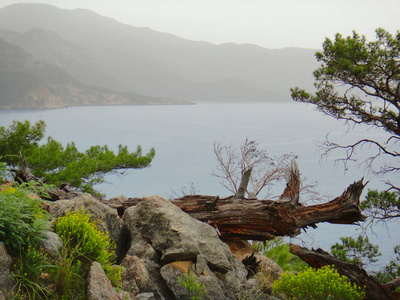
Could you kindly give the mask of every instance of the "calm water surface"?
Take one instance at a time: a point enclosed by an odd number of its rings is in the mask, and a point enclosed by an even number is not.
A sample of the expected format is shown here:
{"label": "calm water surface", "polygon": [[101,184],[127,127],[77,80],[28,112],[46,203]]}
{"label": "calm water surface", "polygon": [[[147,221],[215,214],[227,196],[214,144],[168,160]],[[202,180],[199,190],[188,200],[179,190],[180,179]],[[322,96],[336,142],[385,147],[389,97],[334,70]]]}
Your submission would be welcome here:
{"label": "calm water surface", "polygon": [[[310,182],[318,181],[318,189],[320,193],[331,198],[341,195],[349,184],[364,177],[370,181],[366,189],[384,188],[382,182],[354,164],[345,172],[342,167],[335,165],[334,160],[341,157],[343,153],[336,153],[321,161],[318,145],[329,134],[331,140],[346,144],[366,136],[372,139],[384,138],[383,133],[363,126],[348,131],[349,127],[342,122],[326,116],[303,104],[292,103],[288,104],[206,104],[183,106],[150,106],[76,107],[52,110],[0,110],[0,126],[7,126],[14,120],[44,120],[47,125],[46,134],[64,143],[74,141],[81,151],[95,144],[108,145],[115,150],[119,144],[127,145],[131,151],[135,150],[137,145],[141,145],[145,153],[153,146],[156,150],[156,156],[150,168],[129,171],[123,176],[107,176],[107,182],[97,188],[109,197],[124,195],[128,197],[139,197],[157,194],[169,198],[183,189],[189,190],[192,183],[200,194],[227,196],[229,194],[211,174],[216,166],[216,160],[213,150],[213,143],[240,145],[247,137],[258,142],[261,148],[267,150],[273,157],[288,153],[298,155],[298,164],[301,172]],[[357,226],[321,224],[318,229],[309,231],[307,235],[302,234],[300,238],[315,247],[322,247],[326,250],[342,236],[357,235]],[[377,236],[371,236],[374,242],[378,242],[387,259],[391,254],[394,245],[400,243],[398,224],[390,226],[390,237],[384,229],[377,230]],[[359,162],[370,154],[373,149],[365,148],[358,154]],[[274,196],[283,192],[283,186],[276,186],[272,192]]]}

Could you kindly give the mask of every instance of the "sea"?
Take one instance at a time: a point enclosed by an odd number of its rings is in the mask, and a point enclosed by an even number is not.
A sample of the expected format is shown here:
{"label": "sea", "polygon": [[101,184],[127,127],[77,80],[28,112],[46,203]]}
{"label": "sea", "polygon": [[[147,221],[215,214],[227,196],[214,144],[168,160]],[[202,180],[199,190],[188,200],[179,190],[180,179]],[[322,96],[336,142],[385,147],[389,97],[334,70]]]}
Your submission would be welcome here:
{"label": "sea", "polygon": [[[337,120],[316,110],[314,106],[300,103],[279,103],[225,104],[204,103],[193,105],[128,106],[81,106],[58,109],[35,110],[25,109],[0,110],[0,126],[9,126],[14,120],[35,122],[42,119],[47,123],[46,134],[63,143],[74,142],[80,151],[84,151],[92,145],[108,145],[110,149],[117,150],[120,144],[127,145],[130,151],[135,151],[139,144],[145,153],[154,147],[157,153],[149,168],[129,170],[122,175],[107,175],[104,183],[95,187],[108,198],[123,195],[127,197],[141,197],[157,194],[167,199],[175,198],[194,192],[198,194],[226,196],[232,195],[212,173],[217,171],[217,161],[214,151],[214,143],[230,146],[238,150],[241,144],[247,139],[258,142],[258,148],[267,151],[272,158],[287,154],[297,155],[296,160],[305,184],[315,184],[318,196],[300,198],[300,202],[310,205],[329,200],[342,194],[350,184],[361,179],[368,183],[362,196],[364,198],[369,189],[386,189],[383,180],[390,180],[394,183],[399,182],[398,177],[386,178],[378,177],[362,163],[377,151],[371,145],[357,149],[356,160],[349,162],[345,167],[340,159],[346,156],[346,151],[335,151],[324,157],[323,142],[327,139],[343,145],[351,144],[362,138],[384,141],[389,136],[380,130],[368,126],[348,124],[342,120]],[[357,236],[363,229],[358,225],[341,225],[322,223],[315,229],[311,229],[288,241],[301,245],[327,250],[344,236]],[[400,231],[398,222],[388,222],[385,227],[378,225],[367,232],[371,242],[379,245],[382,257],[377,265],[371,267],[374,271],[394,257],[393,248],[396,244],[400,244]],[[260,198],[278,196],[283,192],[284,184],[275,184],[268,193],[260,194]],[[379,157],[372,166],[376,168],[391,161]]]}

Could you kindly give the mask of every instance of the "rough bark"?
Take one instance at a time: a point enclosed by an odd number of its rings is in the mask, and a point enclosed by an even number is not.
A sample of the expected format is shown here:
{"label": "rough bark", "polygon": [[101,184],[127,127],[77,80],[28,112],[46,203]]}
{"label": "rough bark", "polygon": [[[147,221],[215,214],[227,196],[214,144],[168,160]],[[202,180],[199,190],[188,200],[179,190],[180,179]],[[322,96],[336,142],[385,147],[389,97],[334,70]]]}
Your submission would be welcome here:
{"label": "rough bark", "polygon": [[337,270],[339,274],[348,277],[350,281],[361,287],[365,287],[366,299],[374,300],[395,299],[399,298],[389,290],[388,287],[382,284],[370,275],[363,269],[353,264],[339,260],[328,253],[320,249],[315,250],[311,250],[295,245],[291,244],[290,249],[291,253],[295,254],[312,267],[319,268],[328,265],[332,265]]}
{"label": "rough bark", "polygon": [[293,204],[293,205],[297,205],[299,203],[300,191],[301,180],[300,177],[300,172],[297,164],[295,160],[293,159],[291,163],[291,167],[286,170],[286,183],[287,181],[286,187],[283,194],[280,196],[279,201],[284,202],[289,202]]}
{"label": "rough bark", "polygon": [[252,170],[252,168],[249,168],[249,169],[245,171],[243,175],[240,183],[239,188],[235,195],[235,198],[240,199],[244,199],[244,198],[247,188],[251,174]]}
{"label": "rough bark", "polygon": [[[171,201],[176,205],[191,216],[197,219],[208,223],[217,229],[223,239],[257,240],[262,241],[270,239],[274,236],[295,236],[299,234],[301,229],[305,230],[309,227],[317,228],[316,224],[320,222],[326,222],[344,224],[352,224],[365,219],[358,207],[359,198],[364,187],[362,180],[354,183],[340,196],[327,203],[310,206],[296,205],[289,202],[283,202],[268,200],[259,200],[237,199],[233,196],[224,198],[220,198],[215,196],[205,196],[199,195],[187,196]],[[133,199],[127,201],[122,204],[125,208],[136,205],[140,199]]]}

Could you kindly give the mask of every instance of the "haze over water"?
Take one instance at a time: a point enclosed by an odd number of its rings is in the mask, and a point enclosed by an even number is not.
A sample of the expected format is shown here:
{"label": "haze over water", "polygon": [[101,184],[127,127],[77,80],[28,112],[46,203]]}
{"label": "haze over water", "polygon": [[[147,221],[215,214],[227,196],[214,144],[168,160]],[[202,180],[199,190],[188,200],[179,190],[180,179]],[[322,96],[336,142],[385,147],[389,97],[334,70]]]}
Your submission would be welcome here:
{"label": "haze over water", "polygon": [[[128,197],[140,197],[158,194],[166,198],[176,197],[176,193],[181,194],[182,188],[189,193],[192,182],[198,194],[227,196],[231,194],[221,186],[218,179],[211,175],[217,164],[212,145],[217,142],[223,145],[233,144],[238,147],[247,137],[258,142],[261,149],[265,149],[273,156],[279,156],[285,153],[292,153],[299,156],[297,160],[302,175],[307,177],[309,183],[318,181],[317,190],[329,200],[342,194],[351,183],[365,177],[364,182],[370,180],[364,191],[364,196],[368,189],[383,189],[384,185],[379,179],[352,164],[345,173],[341,166],[335,166],[334,159],[342,157],[342,153],[336,153],[321,161],[317,144],[323,141],[328,132],[331,139],[345,144],[367,134],[371,138],[381,138],[382,133],[363,126],[350,130],[344,123],[325,116],[311,107],[303,104],[292,103],[290,104],[207,104],[176,106],[129,106],[75,107],[53,110],[0,110],[0,126],[7,126],[14,120],[30,120],[34,122],[43,118],[47,124],[47,134],[64,144],[73,140],[81,151],[93,145],[109,145],[111,149],[116,150],[119,144],[128,145],[131,151],[135,150],[137,145],[141,145],[144,153],[154,146],[157,153],[150,168],[139,170],[129,170],[125,176],[106,176],[108,183],[100,185],[98,189],[109,197],[124,195]],[[315,247],[321,247],[326,250],[343,236],[358,235],[357,226],[345,225],[319,224],[317,230],[310,229],[307,235],[302,234],[300,238]],[[382,261],[387,261],[392,256],[393,246],[399,242],[393,238],[400,234],[398,226],[390,225],[390,237],[384,228],[375,227],[375,231],[379,236],[370,235],[373,243],[379,243],[381,250],[385,255]],[[276,185],[272,191],[272,196],[279,196],[283,190],[283,185]],[[365,148],[358,156],[359,160],[369,155],[372,150]]]}

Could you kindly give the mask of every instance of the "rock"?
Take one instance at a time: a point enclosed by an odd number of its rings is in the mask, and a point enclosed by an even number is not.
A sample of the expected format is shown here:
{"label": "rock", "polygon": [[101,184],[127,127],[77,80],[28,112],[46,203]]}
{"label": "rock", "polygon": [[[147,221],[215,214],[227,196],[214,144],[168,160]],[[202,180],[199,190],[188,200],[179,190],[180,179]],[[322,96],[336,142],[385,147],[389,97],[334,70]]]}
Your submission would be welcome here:
{"label": "rock", "polygon": [[118,294],[113,288],[111,283],[101,266],[99,262],[93,262],[93,263],[89,271],[88,277],[87,294],[87,300],[118,300],[120,299]]}
{"label": "rock", "polygon": [[[228,247],[219,238],[214,228],[189,216],[172,203],[158,196],[151,197],[146,197],[137,205],[126,210],[123,219],[131,235],[131,239],[133,242],[138,235],[156,250],[161,252],[161,256],[160,263],[165,264],[176,261],[189,260],[195,262],[198,254],[203,254],[211,271],[225,273],[233,267],[230,261],[233,256]],[[132,253],[137,255],[141,258],[140,253]],[[132,255],[131,249],[127,252]]]}
{"label": "rock", "polygon": [[186,299],[185,288],[178,281],[178,277],[184,275],[190,270],[198,281],[205,284],[210,299],[234,299],[242,284],[246,283],[247,272],[244,266],[231,252],[228,246],[220,240],[214,228],[189,216],[172,203],[158,196],[144,197],[141,202],[125,211],[123,218],[131,237],[131,245],[128,251],[129,255],[136,256],[142,260],[148,271],[150,278],[148,290],[154,292],[155,298],[168,299]]}
{"label": "rock", "polygon": [[41,246],[46,253],[51,257],[56,259],[59,255],[59,251],[63,246],[63,244],[60,238],[56,233],[51,231],[47,231],[45,234],[45,238],[41,241]]}
{"label": "rock", "polygon": [[62,184],[64,185],[61,185],[60,189],[56,190],[52,190],[48,191],[49,198],[47,199],[53,201],[68,199],[71,199],[76,197],[80,195],[82,193],[73,190],[71,187],[66,184]]}
{"label": "rock", "polygon": [[140,293],[142,294],[138,294],[135,298],[135,300],[156,300],[156,298],[155,298],[153,293]]}
{"label": "rock", "polygon": [[[226,242],[229,246],[233,254],[241,261],[247,257],[253,254],[259,264],[256,270],[256,274],[257,272],[267,273],[269,278],[273,281],[279,278],[284,271],[279,265],[269,258],[255,250],[248,241],[240,240],[231,240]],[[256,275],[254,274],[248,274],[251,276]]]}
{"label": "rock", "polygon": [[124,227],[123,221],[118,216],[117,211],[104,204],[89,194],[83,194],[69,200],[60,200],[50,204],[50,214],[55,217],[59,217],[64,216],[67,212],[83,210],[91,214],[90,221],[95,221],[98,228],[103,232],[109,234],[110,238],[117,246],[116,252],[117,256],[117,261],[121,260],[125,254],[127,245],[129,242],[129,236]]}
{"label": "rock", "polygon": [[7,295],[12,289],[14,285],[14,282],[10,272],[10,270],[12,263],[12,259],[10,255],[8,254],[4,243],[0,241],[0,296],[1,299],[1,294],[5,300],[8,298]]}
{"label": "rock", "polygon": [[[162,267],[160,271],[167,284],[173,292],[176,299],[189,300],[193,299],[193,297],[202,297],[202,299],[228,299],[224,293],[220,280],[212,273],[206,276],[198,276],[192,271],[194,264],[191,262],[184,262],[176,262],[168,264]],[[192,286],[198,282],[199,286],[196,293],[189,291],[183,284],[184,281],[192,282]]]}
{"label": "rock", "polygon": [[150,279],[148,271],[144,263],[141,259],[136,256],[126,255],[121,264],[125,269],[122,278],[124,289],[130,292],[134,296],[139,293],[147,290],[149,283]]}

